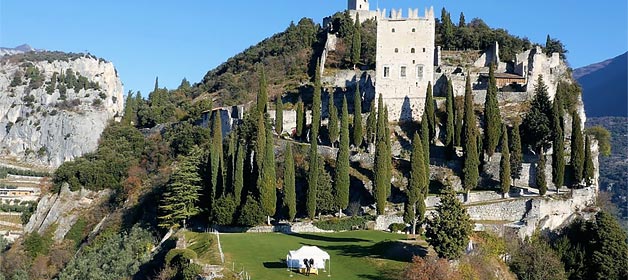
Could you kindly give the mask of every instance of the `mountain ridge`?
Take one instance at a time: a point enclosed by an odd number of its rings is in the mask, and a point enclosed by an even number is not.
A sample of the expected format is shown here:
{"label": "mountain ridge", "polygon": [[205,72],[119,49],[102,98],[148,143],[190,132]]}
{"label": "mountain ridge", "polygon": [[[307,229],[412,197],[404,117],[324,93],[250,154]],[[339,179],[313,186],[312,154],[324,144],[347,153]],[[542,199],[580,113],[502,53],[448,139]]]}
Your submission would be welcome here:
{"label": "mountain ridge", "polygon": [[628,116],[628,84],[625,79],[628,75],[628,52],[625,53],[610,59],[583,67],[574,70],[573,74],[575,78],[582,87],[583,98],[587,115],[591,117],[618,116]]}

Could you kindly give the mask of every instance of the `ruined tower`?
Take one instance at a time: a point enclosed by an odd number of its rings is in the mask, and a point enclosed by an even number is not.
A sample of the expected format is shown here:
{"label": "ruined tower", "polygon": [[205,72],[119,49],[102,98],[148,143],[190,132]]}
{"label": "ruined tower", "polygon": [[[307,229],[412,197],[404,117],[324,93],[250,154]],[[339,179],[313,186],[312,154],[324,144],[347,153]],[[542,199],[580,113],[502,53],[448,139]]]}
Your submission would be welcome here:
{"label": "ruined tower", "polygon": [[384,9],[377,16],[377,34],[376,77],[375,87],[377,96],[381,93],[384,101],[388,108],[390,121],[406,121],[420,119],[423,110],[428,83],[434,84],[433,80],[435,59],[435,24],[433,8],[425,9],[425,17],[419,17],[418,9],[409,9],[407,17],[403,17],[402,10],[392,10],[389,16]]}

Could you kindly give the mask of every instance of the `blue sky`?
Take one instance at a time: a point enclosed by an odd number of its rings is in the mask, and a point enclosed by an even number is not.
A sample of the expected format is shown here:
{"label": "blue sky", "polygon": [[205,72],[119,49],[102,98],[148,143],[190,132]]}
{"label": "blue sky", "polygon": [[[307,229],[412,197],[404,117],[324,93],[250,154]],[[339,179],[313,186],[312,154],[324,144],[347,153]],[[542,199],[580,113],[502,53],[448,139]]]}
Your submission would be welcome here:
{"label": "blue sky", "polygon": [[[50,1],[0,0],[0,46],[11,47],[26,43],[36,48],[74,52],[88,52],[111,61],[115,64],[126,90],[141,90],[144,95],[153,88],[155,76],[159,76],[160,86],[175,88],[184,76],[192,82],[199,82],[205,73],[235,54],[273,34],[284,30],[290,22],[309,17],[320,23],[323,17],[346,8],[347,0],[284,0],[262,1],[253,0],[227,1],[159,1],[137,0],[86,1],[80,0]],[[476,17],[481,18],[492,27],[506,28],[511,34],[528,37],[533,42],[544,43],[547,34],[559,39],[567,46],[569,63],[576,68],[617,56],[628,50],[628,9],[626,0],[570,1],[547,0],[509,1],[490,0],[482,1],[436,0],[378,0],[380,8],[404,8],[404,14],[408,7],[421,8],[433,6],[437,17],[444,5],[456,23],[460,12],[464,12],[467,22]],[[379,5],[372,0],[372,9]]]}

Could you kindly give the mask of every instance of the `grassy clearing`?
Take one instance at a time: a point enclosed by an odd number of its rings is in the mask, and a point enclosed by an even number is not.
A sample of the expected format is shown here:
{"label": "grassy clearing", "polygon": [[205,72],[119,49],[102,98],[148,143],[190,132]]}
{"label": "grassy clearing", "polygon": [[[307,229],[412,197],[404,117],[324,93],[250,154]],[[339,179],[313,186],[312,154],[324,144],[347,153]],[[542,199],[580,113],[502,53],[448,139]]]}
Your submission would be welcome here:
{"label": "grassy clearing", "polygon": [[278,233],[256,234],[222,234],[221,239],[223,250],[226,256],[226,267],[230,269],[235,265],[235,272],[241,272],[243,267],[254,279],[306,279],[305,276],[294,273],[292,278],[286,268],[285,259],[289,250],[295,250],[304,245],[314,245],[328,252],[331,257],[331,278],[326,271],[317,276],[312,275],[311,277],[324,279],[398,279],[397,277],[414,254],[421,255],[425,254],[425,247],[410,244],[401,242],[405,235],[374,231],[351,231],[345,232],[322,234],[294,234],[290,235]]}
{"label": "grassy clearing", "polygon": [[221,264],[219,252],[214,234],[210,233],[185,232],[184,234],[188,244],[187,248],[192,250],[197,253],[198,261],[207,264]]}
{"label": "grassy clearing", "polygon": [[9,223],[18,224],[22,224],[21,217],[21,215],[12,215],[0,214],[0,221],[9,222]]}

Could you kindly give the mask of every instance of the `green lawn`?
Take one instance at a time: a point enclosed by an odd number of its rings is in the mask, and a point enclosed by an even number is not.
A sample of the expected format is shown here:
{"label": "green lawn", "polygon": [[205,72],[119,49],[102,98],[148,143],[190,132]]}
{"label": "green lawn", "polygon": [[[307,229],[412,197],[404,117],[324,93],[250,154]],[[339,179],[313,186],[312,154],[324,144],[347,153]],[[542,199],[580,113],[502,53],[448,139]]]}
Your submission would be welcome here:
{"label": "green lawn", "polygon": [[286,268],[285,259],[289,250],[295,250],[304,245],[314,245],[328,252],[331,257],[331,278],[327,272],[321,272],[319,276],[313,275],[309,278],[334,279],[397,279],[398,273],[402,270],[413,254],[424,254],[426,248],[398,242],[406,236],[402,235],[375,231],[351,231],[338,233],[320,234],[289,234],[276,233],[256,234],[252,233],[240,234],[221,234],[220,238],[226,258],[225,266],[231,269],[235,261],[235,271],[240,272],[243,267],[251,275],[251,279],[306,279],[307,277],[294,273],[292,278]]}

